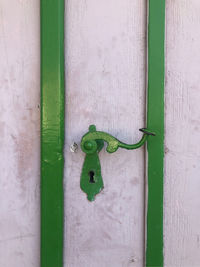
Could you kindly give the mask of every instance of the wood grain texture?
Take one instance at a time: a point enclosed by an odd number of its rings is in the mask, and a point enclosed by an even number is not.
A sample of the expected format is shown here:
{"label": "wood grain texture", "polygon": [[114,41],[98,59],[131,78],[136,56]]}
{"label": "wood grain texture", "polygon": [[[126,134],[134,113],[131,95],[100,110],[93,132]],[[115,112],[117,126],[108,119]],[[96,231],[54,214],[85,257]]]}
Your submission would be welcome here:
{"label": "wood grain texture", "polygon": [[165,101],[166,107],[166,115],[165,154],[165,215],[164,226],[165,247],[164,251],[165,259],[165,266],[170,267],[174,266],[187,267],[200,266],[200,218],[199,214],[200,202],[199,192],[200,184],[200,147],[199,143],[200,137],[200,110],[199,106],[200,100],[200,55],[199,51],[200,43],[200,16],[200,0],[167,0],[167,19],[166,23],[167,27],[166,42],[166,97]]}
{"label": "wood grain texture", "polygon": [[39,101],[40,84],[39,75],[39,1],[31,0],[27,1],[7,0],[1,0],[0,9],[0,56],[1,60],[0,75],[0,152],[0,266],[5,267],[24,267],[39,266],[39,166],[40,162],[39,151]]}
{"label": "wood grain texture", "polygon": [[65,184],[65,266],[75,267],[79,266],[83,267],[136,266],[143,266],[144,246],[144,148],[133,151],[129,151],[121,149],[111,155],[104,151],[100,152],[100,157],[105,189],[96,198],[95,202],[90,203],[80,188],[80,177],[84,154],[79,149],[78,153],[70,153],[69,147],[74,141],[80,144],[81,137],[87,131],[90,124],[96,124],[98,130],[106,131],[124,142],[134,143],[142,136],[138,129],[144,126],[145,80],[145,1],[117,0],[106,1],[88,0],[84,1],[70,0],[66,2],[66,69],[67,73],[66,80],[66,113]]}
{"label": "wood grain texture", "polygon": [[[88,203],[85,194],[80,190],[79,181],[84,155],[80,150],[75,154],[69,153],[69,147],[74,140],[78,142],[90,123],[96,123],[98,129],[107,131],[126,142],[136,142],[140,136],[138,129],[144,125],[144,105],[145,37],[145,1],[117,0],[88,1],[68,0],[66,8],[66,65],[67,69],[66,92],[66,137],[65,204],[66,208],[65,223],[65,266],[73,267],[124,266],[143,266],[143,198],[144,172],[143,149],[132,151],[120,150],[110,156],[103,150],[100,154],[105,188],[94,203]],[[2,0],[0,7],[0,53],[1,57],[0,80],[0,195],[0,267],[39,267],[39,105],[40,84],[39,67],[39,0]],[[200,147],[198,143],[200,138],[200,89],[200,58],[199,51],[200,43],[199,20],[200,4],[199,0],[167,0],[166,37],[166,91],[165,104],[166,108],[165,141],[165,186],[164,251],[166,267],[192,267],[200,265],[200,217],[198,213],[200,205],[199,191],[200,183]]]}

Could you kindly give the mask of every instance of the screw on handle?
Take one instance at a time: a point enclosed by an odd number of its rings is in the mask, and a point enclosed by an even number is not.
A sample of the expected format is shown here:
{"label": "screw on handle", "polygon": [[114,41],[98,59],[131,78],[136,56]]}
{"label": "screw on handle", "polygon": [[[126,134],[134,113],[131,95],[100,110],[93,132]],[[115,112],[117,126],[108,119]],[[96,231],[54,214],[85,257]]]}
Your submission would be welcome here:
{"label": "screw on handle", "polygon": [[144,144],[148,137],[150,135],[154,136],[156,134],[145,128],[139,129],[144,133],[141,139],[138,143],[134,144],[126,144],[120,141],[111,135],[105,132],[100,131],[96,131],[96,125],[90,125],[89,130],[82,138],[81,143],[81,147],[82,151],[86,153],[85,159],[82,170],[81,177],[80,185],[82,190],[86,193],[89,201],[93,201],[96,194],[98,194],[103,188],[103,182],[101,174],[101,167],[99,158],[98,154],[104,146],[105,141],[107,145],[106,151],[110,153],[114,153],[119,147],[124,148],[129,150],[136,149],[140,147]]}

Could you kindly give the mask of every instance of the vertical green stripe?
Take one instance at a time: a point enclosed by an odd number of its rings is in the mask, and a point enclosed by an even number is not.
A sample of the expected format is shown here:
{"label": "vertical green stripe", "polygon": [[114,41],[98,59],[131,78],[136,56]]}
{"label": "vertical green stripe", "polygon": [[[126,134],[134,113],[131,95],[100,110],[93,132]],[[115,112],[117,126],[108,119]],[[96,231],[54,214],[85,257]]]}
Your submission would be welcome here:
{"label": "vertical green stripe", "polygon": [[165,76],[164,67],[165,20],[165,0],[149,0],[149,5],[148,38],[148,84],[147,127],[156,133],[156,137],[148,139],[148,199],[147,222],[147,237],[146,260],[146,266],[163,266],[163,172],[164,150],[164,74]]}
{"label": "vertical green stripe", "polygon": [[63,173],[64,161],[63,157],[64,135],[64,0],[41,0],[41,267],[62,267],[63,263],[63,177]]}

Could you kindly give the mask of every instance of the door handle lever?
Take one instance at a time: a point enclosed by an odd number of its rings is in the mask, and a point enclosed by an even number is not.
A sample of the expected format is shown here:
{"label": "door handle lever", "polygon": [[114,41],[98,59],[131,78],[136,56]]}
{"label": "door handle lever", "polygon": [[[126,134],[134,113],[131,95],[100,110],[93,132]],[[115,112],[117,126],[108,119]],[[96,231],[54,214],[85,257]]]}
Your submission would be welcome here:
{"label": "door handle lever", "polygon": [[90,125],[89,130],[82,138],[81,143],[81,147],[82,151],[86,154],[82,169],[80,184],[81,189],[86,193],[89,201],[94,201],[95,195],[99,193],[103,188],[103,182],[101,174],[101,167],[99,158],[98,154],[104,146],[104,142],[108,143],[107,144],[106,151],[109,153],[114,153],[119,147],[130,150],[139,148],[145,143],[149,135],[155,136],[155,133],[145,128],[139,129],[143,134],[142,138],[138,143],[134,144],[127,144],[120,141],[116,138],[109,134],[105,132],[100,131],[96,131],[96,125]]}

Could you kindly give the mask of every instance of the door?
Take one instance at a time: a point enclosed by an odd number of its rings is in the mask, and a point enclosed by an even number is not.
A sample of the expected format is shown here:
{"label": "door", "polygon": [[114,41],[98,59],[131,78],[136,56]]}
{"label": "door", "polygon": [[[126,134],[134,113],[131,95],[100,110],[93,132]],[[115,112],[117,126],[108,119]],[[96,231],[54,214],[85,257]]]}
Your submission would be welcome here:
{"label": "door", "polygon": [[[105,1],[89,0],[84,1],[66,0],[65,26],[66,78],[66,133],[65,156],[65,236],[64,253],[65,267],[106,266],[144,266],[144,213],[145,199],[144,195],[145,179],[144,148],[131,151],[120,149],[113,154],[108,154],[104,149],[99,153],[105,189],[96,198],[94,202],[87,201],[86,196],[80,189],[80,177],[84,156],[80,149],[80,140],[90,124],[96,124],[97,130],[104,130],[123,141],[129,143],[135,143],[141,136],[138,129],[145,126],[145,85],[146,1],[116,0]],[[40,267],[40,261],[40,42],[40,0],[1,0],[0,11],[0,53],[1,57],[0,76],[0,235],[0,267]],[[200,153],[199,139],[200,119],[199,101],[200,97],[199,83],[200,48],[199,24],[200,0],[166,0],[166,38],[165,129],[164,218],[164,267],[194,267],[200,265],[200,233],[199,229],[200,221],[199,210],[200,202],[199,193],[200,181],[199,177],[200,167],[199,163]],[[70,147],[73,142],[78,143],[79,149],[77,153],[70,152]]]}
{"label": "door", "polygon": [[[126,1],[122,0],[102,1],[75,1],[69,0],[66,4],[65,44],[66,62],[66,129],[65,160],[65,250],[65,266],[97,267],[120,266],[144,266],[144,212],[145,160],[144,147],[131,151],[120,149],[112,154],[107,153],[104,149],[99,153],[105,189],[96,196],[95,202],[89,202],[85,193],[80,190],[80,176],[85,154],[80,150],[80,141],[83,134],[87,132],[90,124],[95,124],[98,130],[107,132],[126,143],[136,143],[143,134],[137,130],[145,126],[145,104],[146,32],[146,6],[144,1]],[[71,153],[70,147],[75,141],[79,146],[78,153]]]}

